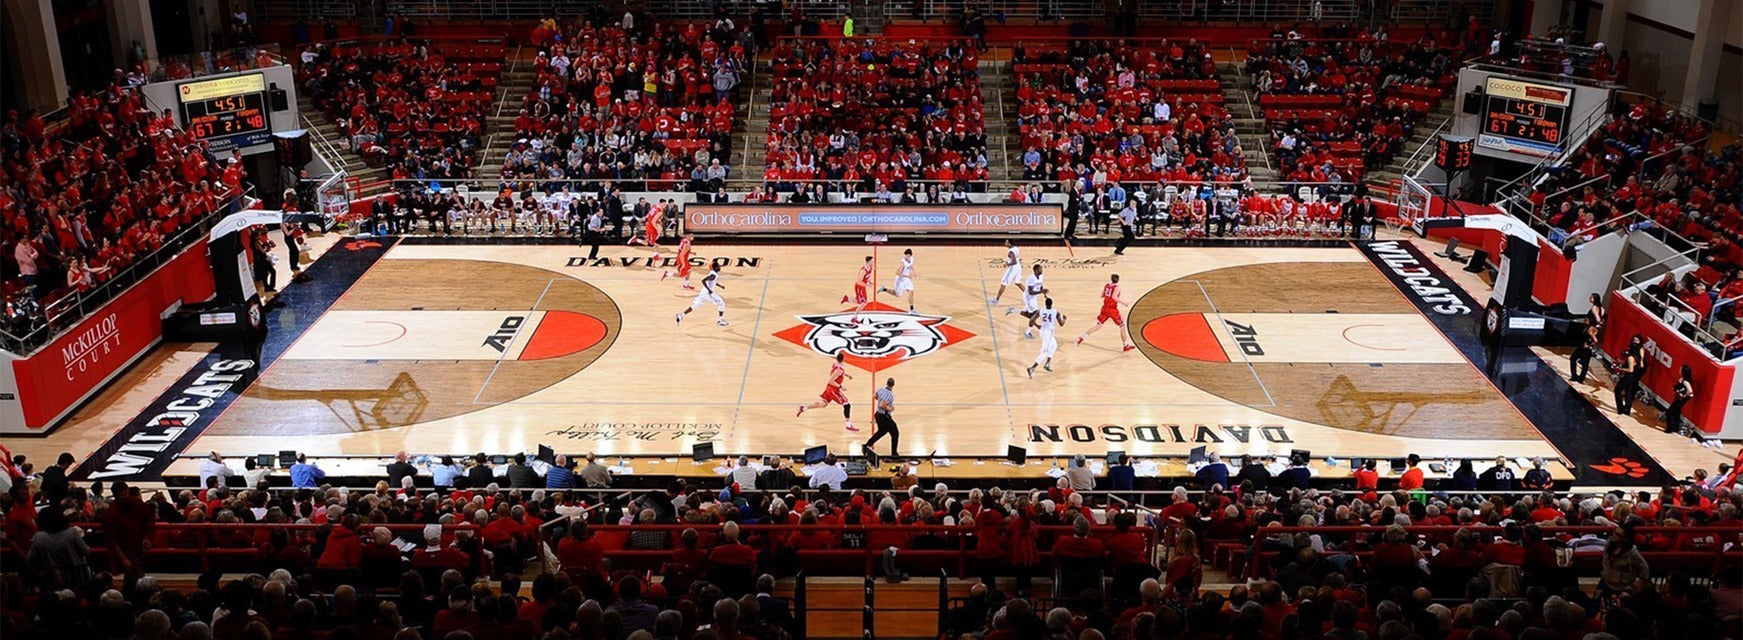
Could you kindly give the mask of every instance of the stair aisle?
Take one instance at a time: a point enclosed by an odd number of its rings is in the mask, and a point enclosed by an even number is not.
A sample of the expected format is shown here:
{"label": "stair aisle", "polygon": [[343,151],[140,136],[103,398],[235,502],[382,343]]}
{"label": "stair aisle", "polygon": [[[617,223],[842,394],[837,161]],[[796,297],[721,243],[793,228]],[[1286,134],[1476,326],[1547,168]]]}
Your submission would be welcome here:
{"label": "stair aisle", "polygon": [[[1224,100],[1235,124],[1249,175],[1256,184],[1272,183],[1280,179],[1269,154],[1269,133],[1262,115],[1247,88],[1247,82],[1241,70],[1244,59],[1218,61],[1217,68]],[[1237,58],[1245,56],[1237,51]]]}
{"label": "stair aisle", "polygon": [[502,74],[495,103],[485,122],[484,133],[485,144],[479,155],[479,166],[475,167],[473,172],[482,188],[494,191],[501,172],[504,157],[516,140],[514,123],[526,95],[533,91],[536,74],[531,70],[530,57],[533,53],[522,49],[519,53],[519,59],[511,59]]}

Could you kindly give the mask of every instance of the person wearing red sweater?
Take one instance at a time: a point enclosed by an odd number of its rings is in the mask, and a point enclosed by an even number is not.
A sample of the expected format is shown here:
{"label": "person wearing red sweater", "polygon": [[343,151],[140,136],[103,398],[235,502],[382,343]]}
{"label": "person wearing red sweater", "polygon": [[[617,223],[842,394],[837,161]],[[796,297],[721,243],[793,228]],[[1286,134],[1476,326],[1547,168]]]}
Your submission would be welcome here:
{"label": "person wearing red sweater", "polygon": [[605,571],[604,561],[605,551],[602,544],[597,540],[584,520],[575,520],[568,537],[559,542],[556,555],[563,570],[573,578],[593,574],[603,575]]}
{"label": "person wearing red sweater", "polygon": [[739,542],[739,528],[736,522],[728,522],[722,525],[720,542],[709,552],[708,563],[713,566],[734,566],[745,567],[753,576],[756,570],[756,550]]}
{"label": "person wearing red sweater", "polygon": [[1107,550],[1102,540],[1089,536],[1090,524],[1086,518],[1079,517],[1073,519],[1073,535],[1060,537],[1054,543],[1052,550],[1055,562],[1061,565],[1087,563],[1101,564],[1107,556]]}
{"label": "person wearing red sweater", "polygon": [[356,514],[346,514],[343,518],[342,523],[332,528],[325,545],[316,563],[317,570],[328,571],[344,571],[359,568],[361,564],[363,545],[356,531],[359,522]]}
{"label": "person wearing red sweater", "polygon": [[413,569],[426,569],[466,571],[471,559],[463,552],[451,546],[444,545],[442,539],[442,526],[438,524],[425,525],[423,532],[426,544],[414,552],[411,562]]}

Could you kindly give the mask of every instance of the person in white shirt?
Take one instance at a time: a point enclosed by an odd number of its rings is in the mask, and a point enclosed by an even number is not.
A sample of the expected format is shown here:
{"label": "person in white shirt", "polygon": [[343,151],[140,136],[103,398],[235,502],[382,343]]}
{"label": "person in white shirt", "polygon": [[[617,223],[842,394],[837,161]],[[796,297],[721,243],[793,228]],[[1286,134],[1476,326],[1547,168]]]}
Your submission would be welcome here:
{"label": "person in white shirt", "polygon": [[[1007,287],[1021,282],[1021,264],[1019,248],[1015,247],[1011,240],[1007,239],[1004,243],[1006,250],[1004,261],[1005,268],[1000,281],[1000,285],[994,297],[988,299],[988,303],[997,304],[1002,298],[1003,294]],[[1014,308],[1007,308],[1007,315],[1012,312]]]}
{"label": "person in white shirt", "polygon": [[724,319],[725,304],[720,295],[716,292],[716,288],[725,288],[718,281],[719,276],[717,263],[710,263],[709,272],[701,281],[701,288],[689,307],[675,316],[675,322],[681,323],[684,317],[698,308],[705,303],[711,302],[717,306],[718,313],[717,324],[721,326],[727,326],[728,322]]}
{"label": "person in white shirt", "polygon": [[245,481],[250,489],[258,487],[267,479],[271,471],[270,467],[261,467],[255,458],[249,458],[245,460],[245,470],[243,474]]}
{"label": "person in white shirt", "polygon": [[909,312],[914,314],[915,310],[913,295],[914,287],[912,278],[914,274],[914,259],[912,249],[905,249],[901,260],[899,264],[893,288],[879,287],[879,292],[886,292],[898,297],[907,296]]}
{"label": "person in white shirt", "polygon": [[840,491],[843,483],[847,478],[847,474],[844,468],[840,466],[838,460],[835,455],[831,454],[826,457],[823,465],[815,470],[812,474],[809,483],[810,488],[814,489],[826,487],[833,491]]}
{"label": "person in white shirt", "polygon": [[755,491],[758,472],[756,468],[750,464],[748,456],[741,456],[737,460],[737,464],[724,474],[728,482],[737,484],[741,491]]}
{"label": "person in white shirt", "polygon": [[[1036,262],[1032,267],[1032,274],[1024,281],[1023,302],[1023,310],[1020,314],[1029,321],[1024,330],[1023,338],[1033,338],[1033,328],[1038,327],[1037,320],[1042,298],[1050,291],[1045,287],[1042,265]],[[1006,315],[1012,313],[1012,309],[1007,309]]]}
{"label": "person in white shirt", "polygon": [[[1065,320],[1065,315],[1053,308],[1053,301],[1050,297],[1045,299],[1045,308],[1038,310],[1035,314],[1032,323],[1040,328],[1041,340],[1041,349],[1035,360],[1025,371],[1031,379],[1035,370],[1038,366],[1043,367],[1046,371],[1051,372],[1051,360],[1057,349],[1056,328],[1063,325]],[[1038,272],[1040,265],[1035,265]]]}
{"label": "person in white shirt", "polygon": [[198,471],[200,486],[204,488],[210,487],[209,478],[218,478],[216,486],[225,486],[227,478],[238,475],[236,471],[223,462],[222,456],[213,450],[201,464]]}

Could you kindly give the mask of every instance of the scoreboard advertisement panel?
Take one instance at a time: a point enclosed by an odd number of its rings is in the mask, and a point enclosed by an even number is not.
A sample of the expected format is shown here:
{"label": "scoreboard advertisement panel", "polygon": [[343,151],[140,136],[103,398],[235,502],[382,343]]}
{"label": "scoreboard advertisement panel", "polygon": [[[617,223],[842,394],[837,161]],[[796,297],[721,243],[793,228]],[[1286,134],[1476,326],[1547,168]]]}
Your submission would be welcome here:
{"label": "scoreboard advertisement panel", "polygon": [[270,140],[271,134],[270,112],[267,108],[265,75],[256,73],[206,80],[200,80],[183,83],[176,87],[183,118],[183,127],[203,139],[210,141],[213,152],[261,144]]}
{"label": "scoreboard advertisement panel", "polygon": [[1554,157],[1565,147],[1567,118],[1574,92],[1572,88],[1528,82],[1506,77],[1492,76],[1486,79],[1486,99],[1482,116],[1482,127],[1477,139],[1478,146],[1538,157]]}

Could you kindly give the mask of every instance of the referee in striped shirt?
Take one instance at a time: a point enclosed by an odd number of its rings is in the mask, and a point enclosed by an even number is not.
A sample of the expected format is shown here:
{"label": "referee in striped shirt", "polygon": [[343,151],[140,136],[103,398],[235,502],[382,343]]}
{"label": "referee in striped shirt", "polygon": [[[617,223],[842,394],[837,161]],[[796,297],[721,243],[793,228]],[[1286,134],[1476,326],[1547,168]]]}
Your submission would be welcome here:
{"label": "referee in striped shirt", "polygon": [[871,451],[873,446],[886,434],[890,436],[892,442],[891,457],[897,456],[899,448],[899,429],[892,416],[894,401],[893,389],[895,382],[893,378],[888,378],[885,387],[875,390],[874,415],[876,431],[865,445],[866,451]]}

